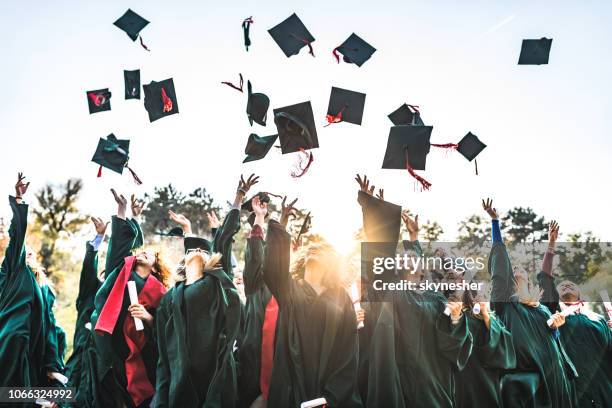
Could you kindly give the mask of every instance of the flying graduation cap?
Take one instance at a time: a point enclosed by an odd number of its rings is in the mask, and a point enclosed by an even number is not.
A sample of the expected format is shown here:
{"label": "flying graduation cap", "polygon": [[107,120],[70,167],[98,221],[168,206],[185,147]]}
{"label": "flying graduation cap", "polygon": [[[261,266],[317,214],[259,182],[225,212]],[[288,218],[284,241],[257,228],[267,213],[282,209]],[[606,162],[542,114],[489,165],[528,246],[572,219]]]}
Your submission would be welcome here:
{"label": "flying graduation cap", "polygon": [[140,31],[146,27],[149,23],[149,21],[145,19],[130,9],[128,9],[121,17],[114,22],[114,25],[121,29],[129,36],[132,41],[136,41],[136,39],[140,39],[140,44],[145,50],[150,51],[148,47],[144,44]]}
{"label": "flying graduation cap", "polygon": [[269,33],[287,57],[290,57],[298,54],[303,47],[307,46],[309,49],[309,54],[314,57],[314,53],[312,45],[315,39],[308,30],[303,23],[294,12],[292,15],[274,27],[268,30]]}
{"label": "flying graduation cap", "polygon": [[88,103],[89,113],[91,114],[111,110],[110,100],[111,96],[111,93],[107,87],[103,89],[95,90],[86,92],[87,99]]}
{"label": "flying graduation cap", "polygon": [[404,103],[400,107],[390,114],[389,113],[388,117],[395,126],[406,125],[410,125],[425,126],[421,118],[419,108],[418,106]]}
{"label": "flying graduation cap", "polygon": [[259,160],[264,158],[267,154],[277,139],[278,135],[265,136],[261,137],[256,134],[252,133],[249,136],[245,150],[245,154],[248,156],[244,159],[243,163]]}
{"label": "flying graduation cap", "polygon": [[552,39],[543,38],[539,39],[527,39],[523,40],[518,63],[520,65],[537,65],[548,64],[550,51],[552,43]]}
{"label": "flying graduation cap", "polygon": [[405,169],[419,183],[424,190],[428,190],[432,184],[420,176],[414,170],[425,170],[426,164],[426,157],[430,150],[430,139],[433,127],[427,126],[400,125],[391,127],[386,150],[382,166],[383,169]]}
{"label": "flying graduation cap", "polygon": [[295,178],[303,176],[308,170],[314,159],[312,153],[305,151],[319,147],[315,123],[311,103],[308,101],[280,108],[274,109],[274,121],[276,125],[280,141],[280,146],[282,154],[300,152],[300,158],[291,175]]}
{"label": "flying graduation cap", "polygon": [[352,63],[360,67],[369,59],[376,50],[376,49],[354,33],[352,33],[346,41],[333,50],[333,54],[339,64],[340,62],[340,58],[338,54],[339,53],[343,55],[343,61],[347,63]]}
{"label": "flying graduation cap", "polygon": [[140,99],[140,70],[124,70],[125,95],[125,100],[132,99]]}
{"label": "flying graduation cap", "polygon": [[266,126],[267,114],[268,109],[270,104],[270,100],[266,94],[260,93],[252,93],[252,86],[250,80],[247,83],[247,87],[248,95],[246,112],[251,126],[254,122],[262,126]]}
{"label": "flying graduation cap", "polygon": [[178,113],[179,112],[174,84],[172,78],[170,78],[159,82],[153,81],[147,85],[143,85],[144,95],[144,105],[149,115],[150,122],[153,122],[161,118]]}
{"label": "flying graduation cap", "polygon": [[332,87],[326,118],[328,126],[334,123],[345,122],[361,125],[365,102],[366,94],[335,87]]}
{"label": "flying graduation cap", "polygon": [[130,141],[126,139],[117,139],[114,134],[109,134],[106,139],[100,138],[95,152],[92,158],[92,161],[100,165],[98,172],[97,177],[102,177],[102,168],[104,167],[117,173],[123,174],[123,169],[127,167],[137,185],[143,183],[133,170],[128,166],[129,158],[129,151]]}

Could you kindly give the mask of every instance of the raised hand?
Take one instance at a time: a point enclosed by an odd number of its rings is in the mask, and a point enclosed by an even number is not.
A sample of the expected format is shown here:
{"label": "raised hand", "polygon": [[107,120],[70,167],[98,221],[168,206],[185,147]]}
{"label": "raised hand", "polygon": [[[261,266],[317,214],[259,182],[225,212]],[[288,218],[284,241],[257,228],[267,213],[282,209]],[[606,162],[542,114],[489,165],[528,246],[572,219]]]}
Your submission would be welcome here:
{"label": "raised hand", "polygon": [[108,222],[104,222],[101,218],[91,217],[90,218],[94,225],[97,235],[104,236],[108,225],[109,224]]}
{"label": "raised hand", "polygon": [[20,201],[25,193],[26,193],[30,184],[30,182],[24,183],[25,177],[22,172],[18,172],[18,179],[16,184],[15,185],[15,198]]}
{"label": "raised hand", "polygon": [[209,225],[211,229],[215,229],[220,227],[221,223],[218,218],[215,212],[214,211],[210,211],[206,213],[206,215]]}
{"label": "raised hand", "polygon": [[255,220],[254,224],[256,224],[263,228],[265,217],[268,211],[268,202],[261,202],[257,194],[252,201],[252,205],[253,211],[255,215]]}
{"label": "raised hand", "polygon": [[251,174],[246,181],[244,179],[242,175],[241,176],[238,186],[238,192],[242,192],[245,196],[250,189],[253,185],[257,184],[259,180],[259,176],[254,175],[256,174]]}
{"label": "raised hand", "polygon": [[410,241],[416,241],[418,238],[419,229],[418,214],[413,218],[411,218],[408,210],[403,210],[401,214],[402,219],[405,225],[410,237]]}
{"label": "raised hand", "polygon": [[483,209],[487,212],[492,219],[498,219],[498,214],[497,210],[493,206],[493,200],[489,198],[488,197],[485,201],[483,198],[482,203]]}
{"label": "raised hand", "polygon": [[135,219],[136,218],[141,214],[145,206],[145,202],[136,198],[134,194],[132,194],[131,197],[131,207],[132,215]]}
{"label": "raised hand", "polygon": [[190,220],[182,214],[178,214],[169,209],[168,214],[170,219],[174,222],[182,227],[184,233],[187,234],[191,234],[192,232],[192,228]]}
{"label": "raised hand", "polygon": [[558,238],[559,232],[559,224],[554,220],[552,220],[549,224],[549,232],[548,234],[549,246],[554,246]]}
{"label": "raised hand", "polygon": [[118,206],[117,215],[118,218],[126,220],[127,199],[121,194],[118,194],[114,189],[110,189]]}
{"label": "raised hand", "polygon": [[363,178],[358,174],[357,174],[355,178],[355,179],[358,183],[360,187],[360,191],[362,191],[369,195],[373,195],[375,189],[374,185],[370,186],[370,181],[364,173]]}
{"label": "raised hand", "polygon": [[385,200],[384,197],[384,189],[380,188],[379,189],[377,194],[376,197],[377,198],[383,201]]}
{"label": "raised hand", "polygon": [[286,204],[287,197],[285,196],[284,195],[281,205],[281,215],[279,223],[285,227],[287,226],[289,219],[290,215],[295,217],[295,212],[296,210],[294,206],[298,199],[297,198],[288,204]]}

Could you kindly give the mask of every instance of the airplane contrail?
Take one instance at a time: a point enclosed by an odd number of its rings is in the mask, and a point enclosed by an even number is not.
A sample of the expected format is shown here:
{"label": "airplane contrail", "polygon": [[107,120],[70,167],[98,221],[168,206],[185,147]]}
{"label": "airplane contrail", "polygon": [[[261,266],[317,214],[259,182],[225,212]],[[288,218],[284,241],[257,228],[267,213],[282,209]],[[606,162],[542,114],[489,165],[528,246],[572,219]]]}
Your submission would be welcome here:
{"label": "airplane contrail", "polygon": [[516,14],[513,14],[511,15],[500,22],[494,26],[490,28],[487,32],[488,33],[492,33],[496,31],[505,25],[513,20],[516,16]]}

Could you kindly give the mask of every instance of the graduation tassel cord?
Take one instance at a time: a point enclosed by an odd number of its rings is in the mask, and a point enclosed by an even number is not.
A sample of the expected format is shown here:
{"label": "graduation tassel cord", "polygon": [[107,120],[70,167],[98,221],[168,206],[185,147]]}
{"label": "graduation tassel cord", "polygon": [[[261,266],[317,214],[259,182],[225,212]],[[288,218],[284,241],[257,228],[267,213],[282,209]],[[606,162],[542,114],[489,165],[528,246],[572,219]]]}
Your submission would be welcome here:
{"label": "graduation tassel cord", "polygon": [[138,185],[139,185],[143,184],[142,180],[138,177],[136,173],[127,165],[125,167],[128,169],[131,174],[133,178],[135,183]]}
{"label": "graduation tassel cord", "polygon": [[444,149],[452,149],[456,150],[458,148],[458,144],[451,143],[441,144],[435,144],[431,143],[430,146],[431,146]]}
{"label": "graduation tassel cord", "polygon": [[336,114],[334,115],[329,115],[331,114],[326,115],[326,119],[328,123],[323,127],[325,127],[329,126],[334,123],[338,123],[342,121],[343,117],[343,111],[347,108],[348,104],[345,104],[343,108]]}
{"label": "graduation tassel cord", "polygon": [[[300,148],[299,153],[306,156],[300,156],[294,170],[290,173],[293,178],[299,178],[303,176],[309,169],[314,159],[312,152],[307,152],[302,148]],[[306,162],[305,166],[302,165]]]}
{"label": "graduation tassel cord", "polygon": [[228,81],[222,81],[221,83],[239,91],[239,92],[243,92],[243,77],[241,73],[239,73],[239,81],[240,85],[238,86],[237,86],[232,83]]}
{"label": "graduation tassel cord", "polygon": [[103,167],[104,166],[100,165],[98,170],[97,177],[97,178],[101,178],[102,176],[102,171]]}
{"label": "graduation tassel cord", "polygon": [[475,175],[477,176],[479,175],[478,170],[477,160],[475,159],[474,158],[475,170]]}
{"label": "graduation tassel cord", "polygon": [[332,53],[336,60],[339,65],[340,62],[340,57],[338,51],[338,49],[341,47],[337,47],[333,49]]}
{"label": "graduation tassel cord", "polygon": [[251,45],[250,34],[249,36],[250,29],[250,25],[254,23],[252,16],[249,17],[243,20],[242,25],[243,32],[244,38],[244,43],[247,53],[249,50],[249,46]]}
{"label": "graduation tassel cord", "polygon": [[163,112],[168,112],[172,111],[173,107],[173,105],[172,100],[168,97],[166,93],[165,88],[161,87],[161,95],[163,103]]}
{"label": "graduation tassel cord", "polygon": [[140,45],[147,51],[149,52],[151,51],[144,43],[142,36],[139,36]]}
{"label": "graduation tassel cord", "polygon": [[422,177],[415,173],[414,169],[410,165],[408,157],[408,153],[409,152],[405,151],[406,165],[406,169],[411,176],[418,182],[422,189],[423,190],[429,190],[432,184],[428,181]]}
{"label": "graduation tassel cord", "polygon": [[309,54],[315,57],[314,51],[310,41],[307,40],[292,33],[290,35],[297,40],[303,43],[308,46],[309,50]]}

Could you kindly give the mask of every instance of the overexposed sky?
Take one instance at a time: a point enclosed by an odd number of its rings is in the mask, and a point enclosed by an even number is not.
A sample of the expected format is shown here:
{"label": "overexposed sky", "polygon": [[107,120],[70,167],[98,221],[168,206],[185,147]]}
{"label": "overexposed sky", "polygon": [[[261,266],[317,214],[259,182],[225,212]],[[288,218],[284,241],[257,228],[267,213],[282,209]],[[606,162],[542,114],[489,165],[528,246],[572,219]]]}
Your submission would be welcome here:
{"label": "overexposed sky", "polygon": [[[612,241],[612,222],[609,215],[612,138],[611,92],[612,54],[612,3],[605,1],[383,1],[369,2],[312,0],[307,2],[263,1],[204,2],[200,1],[116,1],[92,2],[58,1],[3,2],[0,6],[0,73],[3,78],[0,115],[1,147],[0,197],[11,192],[17,169],[27,173],[34,191],[46,182],[81,176],[86,184],[80,208],[86,213],[107,216],[115,209],[109,187],[140,194],[169,182],[186,191],[203,185],[222,203],[232,198],[240,172],[261,174],[261,189],[300,197],[300,204],[314,212],[314,228],[340,245],[361,222],[353,174],[364,171],[386,190],[386,198],[444,225],[447,240],[456,237],[457,222],[480,209],[480,197],[493,196],[501,212],[518,205],[530,206],[542,215],[559,220],[564,232],[591,230],[604,239]],[[470,130],[489,146],[478,158],[480,175],[475,177],[473,166],[457,153],[430,152],[424,177],[433,183],[431,192],[417,193],[406,171],[381,169],[390,123],[386,115],[405,102],[420,105],[425,124],[433,125],[432,143],[457,142]],[[244,145],[251,131],[263,136],[276,133],[271,109],[310,100],[318,123],[319,149],[314,150],[315,161],[308,175],[295,181],[289,175],[294,156],[282,156],[274,148],[264,160],[242,165]],[[174,77],[180,113],[150,124],[142,100],[123,100],[123,69],[140,69],[142,83]],[[126,171],[123,178],[107,170],[103,179],[96,179],[97,166],[90,161],[98,139],[111,133],[132,140],[130,163],[146,184],[136,188]],[[363,126],[344,123],[322,128],[332,85],[367,93]],[[315,59],[304,48],[300,54],[287,59],[266,31],[296,11],[315,38]],[[255,92],[265,92],[271,100],[267,127],[249,126],[245,112],[246,96],[219,84],[222,80],[237,81],[238,72],[253,82]],[[330,52],[354,31],[378,50],[362,67],[336,63]],[[517,66],[522,38],[553,37],[549,66]],[[152,22],[141,33],[152,52],[146,52],[112,24],[129,7]],[[112,111],[89,115],[84,91],[110,87]],[[255,22],[251,28],[252,48],[244,51],[240,23],[251,14]],[[8,215],[8,205],[2,204],[0,214]]]}

